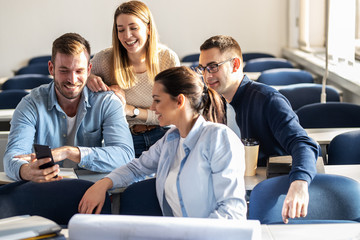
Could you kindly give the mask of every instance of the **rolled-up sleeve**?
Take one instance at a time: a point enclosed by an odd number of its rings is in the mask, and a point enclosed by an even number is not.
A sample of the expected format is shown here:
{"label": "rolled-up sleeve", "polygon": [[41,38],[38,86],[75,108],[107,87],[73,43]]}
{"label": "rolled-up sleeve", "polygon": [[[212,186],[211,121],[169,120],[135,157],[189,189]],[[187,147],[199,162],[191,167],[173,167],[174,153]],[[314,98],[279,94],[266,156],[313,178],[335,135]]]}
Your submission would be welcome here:
{"label": "rolled-up sleeve", "polygon": [[79,166],[86,169],[99,172],[110,172],[116,168],[126,164],[132,160],[135,156],[133,142],[125,116],[124,107],[118,98],[113,93],[109,98],[104,98],[102,105],[102,112],[99,113],[103,115],[102,132],[104,142],[104,146],[98,147],[92,147],[80,146],[78,147],[81,153],[81,159]]}
{"label": "rolled-up sleeve", "polygon": [[238,137],[229,129],[221,132],[215,136],[217,140],[216,142],[217,146],[212,146],[211,153],[211,161],[210,165],[211,167],[214,193],[217,205],[214,211],[210,213],[210,218],[246,219],[246,212],[245,191],[244,175],[245,167],[245,155],[244,148]]}
{"label": "rolled-up sleeve", "polygon": [[20,173],[20,167],[24,164],[28,163],[27,161],[16,158],[14,156],[22,154],[27,154],[32,153],[32,144],[33,144],[35,135],[37,118],[36,110],[34,106],[31,102],[24,98],[19,104],[14,113],[11,122],[11,126],[10,133],[8,137],[8,142],[6,151],[3,158],[4,164],[4,169],[7,175],[11,178],[15,180],[21,180]]}

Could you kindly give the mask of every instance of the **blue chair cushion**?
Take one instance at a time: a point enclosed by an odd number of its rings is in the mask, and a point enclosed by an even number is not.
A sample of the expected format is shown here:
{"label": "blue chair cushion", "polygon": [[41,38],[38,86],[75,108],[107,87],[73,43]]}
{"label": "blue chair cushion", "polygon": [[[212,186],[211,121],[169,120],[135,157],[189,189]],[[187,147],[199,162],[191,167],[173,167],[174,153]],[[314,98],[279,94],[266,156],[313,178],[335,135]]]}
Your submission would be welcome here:
{"label": "blue chair cushion", "polygon": [[[322,85],[313,83],[301,83],[297,84],[293,84],[280,88],[279,91],[282,94],[288,99],[294,111],[298,110],[301,107],[314,103],[320,103],[321,101]],[[340,96],[337,90],[330,86],[326,86],[326,102],[340,102]]]}
{"label": "blue chair cushion", "polygon": [[155,178],[152,178],[135,183],[126,188],[124,192],[120,196],[120,214],[125,215],[137,215],[158,216],[162,216],[162,212],[158,201],[156,193]]}
{"label": "blue chair cushion", "polygon": [[259,59],[254,59],[247,62],[246,63],[243,70],[245,72],[262,72],[266,70],[280,68],[293,68],[293,66],[290,62],[285,59],[279,58],[257,58]]}
{"label": "blue chair cushion", "polygon": [[[67,225],[71,217],[78,212],[78,205],[83,195],[89,187],[93,185],[93,182],[76,179],[62,179],[64,180],[44,183],[39,183],[24,181],[20,181],[5,185],[0,187],[0,218],[3,218],[20,215],[36,215],[44,217],[54,221],[60,225]],[[106,195],[106,200],[101,213],[107,214],[111,214],[111,205],[110,198]]]}
{"label": "blue chair cushion", "polygon": [[[290,223],[295,223],[299,221],[309,221],[321,223],[332,222],[336,222],[353,221],[360,222],[360,183],[352,179],[341,176],[326,174],[317,174],[309,186],[309,203],[307,216],[294,221],[290,221]],[[255,186],[250,195],[249,208],[249,219],[258,219],[263,224],[271,224],[283,222],[281,214],[283,203],[290,185],[288,175],[267,179]]]}
{"label": "blue chair cushion", "polygon": [[23,90],[15,89],[17,90],[5,90],[0,92],[0,109],[15,109],[18,104],[22,99],[22,98],[28,94],[29,94],[27,91]]}
{"label": "blue chair cushion", "polygon": [[360,105],[342,102],[330,102],[326,103],[315,103],[307,105],[301,107],[295,111],[299,118],[300,123],[303,128],[323,128],[360,127]]}
{"label": "blue chair cushion", "polygon": [[272,69],[263,71],[257,80],[257,82],[264,83],[264,84],[276,86],[277,85],[286,85],[302,83],[313,83],[314,81],[312,75],[308,72],[304,70],[287,68],[278,68],[276,69]]}
{"label": "blue chair cushion", "polygon": [[328,147],[328,165],[351,164],[360,164],[360,131],[352,131],[350,132],[344,133],[337,136],[331,141]]}

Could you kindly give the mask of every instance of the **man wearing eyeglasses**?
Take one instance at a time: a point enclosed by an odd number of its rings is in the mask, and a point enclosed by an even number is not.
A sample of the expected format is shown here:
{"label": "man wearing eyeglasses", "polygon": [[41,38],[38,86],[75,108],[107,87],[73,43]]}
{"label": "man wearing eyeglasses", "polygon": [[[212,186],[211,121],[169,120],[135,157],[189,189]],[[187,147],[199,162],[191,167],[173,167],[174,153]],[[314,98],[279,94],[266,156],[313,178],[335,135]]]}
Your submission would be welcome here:
{"label": "man wearing eyeglasses", "polygon": [[318,144],[308,137],[305,131],[300,125],[297,117],[287,99],[277,91],[269,86],[259,83],[251,81],[243,72],[243,62],[241,49],[239,45],[232,37],[220,35],[212,37],[205,41],[200,48],[200,54],[199,65],[196,70],[203,75],[204,79],[209,86],[224,96],[230,105],[234,109],[236,116],[236,122],[240,130],[242,138],[256,138],[260,143],[258,165],[265,166],[267,158],[271,156],[292,155],[292,169],[289,175],[291,184],[283,205],[282,214],[283,222],[288,223],[288,218],[302,217],[306,217],[309,199],[308,186],[316,174],[316,161],[318,156],[319,150]]}

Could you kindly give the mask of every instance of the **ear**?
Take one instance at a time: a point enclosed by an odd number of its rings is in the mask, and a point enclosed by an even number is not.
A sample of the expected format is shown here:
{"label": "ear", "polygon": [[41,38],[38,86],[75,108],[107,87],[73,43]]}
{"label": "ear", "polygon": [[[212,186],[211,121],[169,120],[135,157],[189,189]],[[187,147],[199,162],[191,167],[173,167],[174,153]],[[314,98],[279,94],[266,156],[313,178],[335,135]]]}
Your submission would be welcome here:
{"label": "ear", "polygon": [[184,95],[183,94],[179,94],[177,98],[177,104],[179,109],[183,108],[185,105],[186,99]]}
{"label": "ear", "polygon": [[90,76],[92,67],[92,63],[90,62],[89,61],[88,70],[88,76]]}
{"label": "ear", "polygon": [[54,78],[54,66],[52,62],[50,60],[48,63],[48,68],[50,75],[52,75]]}
{"label": "ear", "polygon": [[234,58],[233,63],[233,72],[237,72],[239,69],[241,65],[241,60],[238,58]]}
{"label": "ear", "polygon": [[147,35],[150,35],[150,24],[147,24]]}

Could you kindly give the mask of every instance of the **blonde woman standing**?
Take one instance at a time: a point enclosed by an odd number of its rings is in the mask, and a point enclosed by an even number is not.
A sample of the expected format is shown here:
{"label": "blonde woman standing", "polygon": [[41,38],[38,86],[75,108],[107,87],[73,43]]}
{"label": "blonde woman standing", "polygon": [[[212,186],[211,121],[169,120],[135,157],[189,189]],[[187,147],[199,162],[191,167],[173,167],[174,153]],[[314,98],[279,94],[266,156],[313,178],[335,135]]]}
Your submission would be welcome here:
{"label": "blonde woman standing", "polygon": [[143,2],[137,1],[130,1],[121,4],[116,10],[114,15],[113,34],[113,46],[96,54],[92,60],[93,67],[91,76],[89,77],[87,85],[93,92],[113,90],[126,106],[125,110],[132,135],[135,149],[135,156],[138,157],[154,143],[164,135],[168,128],[159,126],[155,112],[149,109],[152,102],[152,94],[153,80],[155,75],[161,71],[180,64],[179,59],[175,52],[163,45],[158,43],[158,39],[156,27],[151,13],[149,9]]}

